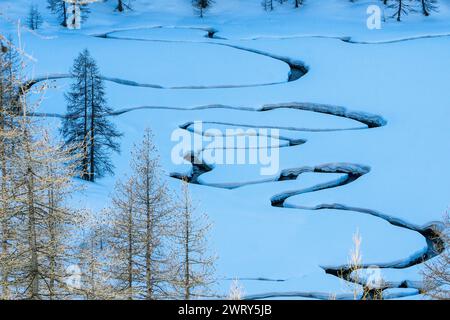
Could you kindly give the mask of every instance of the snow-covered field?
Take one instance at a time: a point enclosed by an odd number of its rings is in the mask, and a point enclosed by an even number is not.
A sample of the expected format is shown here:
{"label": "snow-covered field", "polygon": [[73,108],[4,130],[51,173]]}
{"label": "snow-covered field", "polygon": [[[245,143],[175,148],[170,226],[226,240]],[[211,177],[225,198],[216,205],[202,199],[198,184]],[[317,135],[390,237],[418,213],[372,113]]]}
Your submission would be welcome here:
{"label": "snow-covered field", "polygon": [[[193,166],[173,164],[171,133],[188,122],[204,121],[204,128],[261,127],[280,128],[280,168],[275,175],[261,177],[258,165],[218,165],[198,178],[198,184],[191,184],[192,192],[214,224],[209,247],[220,257],[217,262],[218,292],[226,295],[232,279],[239,279],[248,298],[344,298],[353,296],[348,284],[324,270],[347,264],[353,234],[358,230],[362,237],[363,264],[380,266],[383,277],[397,286],[406,281],[410,288],[389,290],[387,297],[421,297],[415,288],[420,285],[420,265],[413,261],[427,252],[426,238],[419,232],[440,219],[450,202],[450,89],[450,1],[440,0],[440,11],[426,18],[418,14],[407,16],[401,24],[389,18],[379,31],[366,28],[367,6],[381,1],[359,1],[355,4],[338,0],[305,1],[305,6],[297,11],[286,5],[270,13],[262,11],[259,0],[219,0],[203,20],[193,16],[189,1],[173,0],[157,1],[136,1],[134,12],[115,13],[111,2],[92,5],[92,14],[81,30],[65,30],[59,27],[54,17],[40,4],[46,23],[37,33],[22,29],[21,40],[26,51],[35,58],[31,72],[35,78],[55,77],[54,87],[48,91],[38,112],[63,115],[66,109],[64,94],[69,85],[68,73],[74,59],[82,49],[89,48],[105,78],[108,103],[118,113],[112,118],[123,135],[120,155],[114,155],[115,175],[91,184],[73,202],[98,210],[106,206],[116,178],[127,173],[131,147],[140,139],[145,128],[152,128],[170,187],[178,190],[180,182],[169,175],[189,175]],[[13,21],[26,18],[28,0],[0,0],[0,34],[17,36]],[[290,63],[306,67],[309,71],[301,78],[290,82]],[[289,146],[289,139],[301,139],[304,143]],[[57,131],[58,117],[48,120]]]}

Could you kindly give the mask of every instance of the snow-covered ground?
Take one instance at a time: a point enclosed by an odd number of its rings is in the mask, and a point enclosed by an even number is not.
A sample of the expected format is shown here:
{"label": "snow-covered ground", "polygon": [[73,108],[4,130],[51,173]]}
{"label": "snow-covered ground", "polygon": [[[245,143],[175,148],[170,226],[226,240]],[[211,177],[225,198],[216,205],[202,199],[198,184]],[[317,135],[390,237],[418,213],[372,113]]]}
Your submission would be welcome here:
{"label": "snow-covered ground", "polygon": [[[366,28],[367,6],[381,1],[359,1],[355,4],[338,0],[305,1],[305,6],[297,11],[286,5],[270,13],[262,11],[259,0],[219,0],[203,20],[193,16],[189,2],[180,0],[136,1],[134,12],[113,13],[113,1],[92,5],[92,14],[81,30],[64,30],[40,3],[46,23],[37,33],[22,29],[21,42],[34,59],[32,77],[56,77],[55,87],[47,92],[39,112],[61,114],[65,112],[64,92],[70,84],[67,75],[74,59],[82,49],[89,48],[105,77],[108,102],[118,114],[112,118],[124,135],[121,141],[122,154],[113,156],[116,174],[89,185],[83,195],[78,195],[75,202],[98,210],[106,206],[116,178],[127,172],[131,149],[147,127],[151,127],[171,188],[179,189],[179,181],[168,176],[175,173],[189,175],[191,164],[178,165],[171,162],[172,132],[188,122],[204,121],[204,129],[250,126],[280,128],[280,169],[273,176],[261,176],[258,165],[218,165],[198,178],[199,184],[192,184],[192,191],[214,223],[209,247],[220,256],[217,263],[218,291],[226,295],[232,279],[239,278],[249,298],[344,298],[353,296],[348,284],[325,272],[324,268],[346,265],[353,235],[358,230],[362,235],[363,264],[384,266],[380,273],[398,284],[405,281],[420,282],[420,265],[409,267],[409,263],[426,252],[427,244],[424,237],[417,231],[440,219],[449,204],[450,176],[450,91],[448,87],[450,74],[450,1],[440,0],[440,11],[426,18],[413,13],[400,23],[388,18],[379,31]],[[29,1],[0,0],[0,34],[16,36],[13,20],[25,19]],[[296,81],[289,81],[290,68],[287,62],[306,66],[308,73]],[[407,289],[391,289],[386,296],[394,298],[410,295],[420,297],[414,287]],[[346,184],[341,183],[356,168],[364,168],[356,180]],[[302,139],[303,144],[287,147],[289,139]],[[270,204],[277,196],[285,199],[281,207]],[[290,181],[278,181],[287,173],[297,173]],[[49,121],[56,130],[60,122],[56,117]],[[377,126],[367,125],[367,119],[377,119]],[[207,37],[214,30],[215,38]],[[331,183],[334,187],[322,188]]]}

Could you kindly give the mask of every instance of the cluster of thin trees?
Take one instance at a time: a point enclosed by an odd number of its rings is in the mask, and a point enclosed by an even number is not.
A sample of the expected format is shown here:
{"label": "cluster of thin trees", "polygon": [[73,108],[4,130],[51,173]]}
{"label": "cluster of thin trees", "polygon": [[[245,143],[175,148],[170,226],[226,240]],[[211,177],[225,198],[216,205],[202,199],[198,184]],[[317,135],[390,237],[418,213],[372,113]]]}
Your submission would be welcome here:
{"label": "cluster of thin trees", "polygon": [[[423,15],[428,16],[433,12],[436,12],[438,9],[438,0],[380,0],[388,9],[392,10],[392,17],[396,18],[398,22],[401,21],[402,16],[406,15],[411,12],[422,12]],[[305,1],[303,0],[262,0],[261,4],[264,10],[269,11],[273,11],[276,3],[280,5],[287,3],[293,3],[294,7],[297,8],[301,7]],[[346,0],[355,3],[359,0]]]}
{"label": "cluster of thin trees", "polygon": [[294,7],[295,8],[299,8],[303,5],[304,1],[305,0],[262,0],[261,4],[264,10],[267,11],[273,11],[275,7],[275,3],[282,5],[286,3],[292,3]]}
{"label": "cluster of thin trees", "polygon": [[103,88],[95,64],[87,51],[80,54],[73,68],[74,84],[67,95],[69,112],[63,123],[64,142],[50,135],[33,112],[45,87],[33,86],[30,90],[22,77],[23,63],[17,50],[8,39],[2,38],[0,56],[0,264],[0,299],[188,299],[211,296],[214,270],[214,256],[208,253],[206,242],[209,225],[206,216],[198,214],[189,192],[188,183],[183,184],[182,192],[174,193],[167,187],[160,169],[156,149],[153,144],[151,130],[146,131],[140,144],[134,146],[129,175],[118,182],[109,207],[100,212],[72,208],[69,204],[80,188],[76,178],[92,181],[101,175],[105,158],[102,148],[117,148],[116,144],[108,140],[107,136],[116,133],[106,117],[107,110],[103,96]]}
{"label": "cluster of thin trees", "polygon": [[[382,4],[392,11],[391,17],[396,18],[399,22],[406,15],[411,12],[422,12],[423,15],[428,16],[433,12],[438,11],[438,0],[380,0]],[[74,2],[79,8],[80,20],[85,21],[90,13],[89,4],[99,0],[47,0],[47,8],[58,17],[62,26],[67,27],[68,18],[73,10]],[[283,5],[287,3],[291,3],[293,8],[299,8],[303,6],[305,2],[304,0],[261,0],[262,8],[266,11],[273,11],[276,5]],[[199,17],[203,18],[206,13],[214,4],[216,0],[186,0],[191,2],[195,12]],[[34,30],[39,28],[43,21],[41,15],[36,6],[31,5],[27,19],[27,23],[30,28]],[[128,10],[134,10],[132,5],[135,0],[108,0],[111,1],[116,1],[115,10],[118,12],[124,12]],[[356,2],[359,0],[345,0],[352,2]]]}
{"label": "cluster of thin trees", "polygon": [[[51,11],[53,13],[58,16],[62,26],[67,27],[68,16],[70,16],[72,8],[71,8],[74,4],[79,6],[82,17],[81,16],[82,20],[86,20],[90,12],[89,8],[89,4],[100,0],[47,0],[48,5],[47,6]],[[195,12],[199,17],[203,17],[207,10],[213,5],[215,0],[186,0],[191,2]],[[108,0],[116,2],[115,11],[122,13],[126,11],[133,10],[133,2],[137,0]],[[34,11],[34,13],[30,11],[30,15],[35,15],[39,13]]]}
{"label": "cluster of thin trees", "polygon": [[[425,16],[429,16],[432,12],[436,12],[438,9],[438,0],[381,0],[385,6],[393,11],[393,13],[391,17],[396,18],[397,21],[401,21],[402,17],[412,12],[421,12]],[[355,0],[351,1],[355,3]]]}

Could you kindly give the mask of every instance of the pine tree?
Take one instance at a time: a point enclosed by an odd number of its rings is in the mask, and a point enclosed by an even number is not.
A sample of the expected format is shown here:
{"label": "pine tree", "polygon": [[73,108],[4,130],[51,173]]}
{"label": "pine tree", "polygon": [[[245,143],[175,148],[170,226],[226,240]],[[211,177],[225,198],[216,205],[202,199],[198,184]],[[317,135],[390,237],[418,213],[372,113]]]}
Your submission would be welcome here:
{"label": "pine tree", "polygon": [[75,174],[73,167],[66,163],[73,163],[74,159],[61,145],[52,143],[50,138],[40,126],[33,121],[28,112],[25,98],[21,98],[23,113],[20,122],[20,145],[16,145],[12,181],[15,205],[13,209],[14,213],[13,217],[16,236],[14,240],[14,250],[17,255],[17,260],[11,275],[10,283],[15,287],[15,291],[22,293],[16,298],[39,299],[57,299],[66,295],[64,280],[64,267],[68,253],[70,249],[66,239],[73,212],[66,204],[67,197],[73,190],[71,181]]}
{"label": "pine tree", "polygon": [[0,239],[1,243],[0,250],[0,299],[7,299],[11,298],[10,281],[10,275],[15,266],[14,265],[15,259],[13,258],[15,233],[14,232],[14,208],[15,204],[14,197],[13,178],[14,174],[13,170],[16,150],[15,146],[20,138],[20,132],[18,122],[19,118],[16,113],[17,109],[17,98],[21,81],[18,71],[20,65],[18,55],[10,40],[5,43],[0,43],[1,48],[0,55],[0,189],[1,193],[0,204]]}
{"label": "pine tree", "polygon": [[120,12],[124,12],[126,9],[131,10],[132,10],[132,2],[135,0],[127,0],[129,1],[121,0],[117,0],[116,10]]}
{"label": "pine tree", "polygon": [[138,290],[134,288],[139,270],[139,266],[137,256],[143,246],[139,242],[138,234],[139,226],[135,209],[136,208],[135,197],[135,187],[133,179],[129,179],[125,182],[117,181],[115,194],[112,200],[113,206],[111,214],[113,222],[110,243],[113,253],[111,267],[111,273],[114,278],[114,284],[115,291],[119,295],[126,299],[131,300],[138,298],[137,292]]}
{"label": "pine tree", "polygon": [[80,269],[80,284],[79,288],[73,288],[72,291],[77,294],[80,298],[88,300],[107,300],[119,298],[113,289],[108,264],[110,261],[111,250],[108,246],[108,241],[110,226],[109,220],[110,220],[109,212],[105,210],[96,213],[86,210],[77,216],[77,223],[78,227],[75,231],[79,238],[77,241],[77,248],[75,254],[75,262]]}
{"label": "pine tree", "polygon": [[264,10],[267,11],[273,11],[274,7],[273,2],[273,0],[262,0],[261,4]]}
{"label": "pine tree", "polygon": [[437,11],[438,7],[437,4],[437,0],[418,0],[416,1],[420,1],[421,6],[423,15],[425,16],[429,16],[431,12],[436,11]]}
{"label": "pine tree", "polygon": [[303,0],[294,0],[294,4],[295,8],[299,8],[303,3]]}
{"label": "pine tree", "polygon": [[212,0],[192,0],[192,4],[197,14],[202,18],[204,17],[205,13],[214,3],[214,1]]}
{"label": "pine tree", "polygon": [[47,4],[47,8],[53,13],[56,14],[61,22],[60,22],[62,26],[66,27],[67,25],[68,11],[68,4],[63,0],[47,0],[48,6]]}
{"label": "pine tree", "polygon": [[31,5],[29,11],[27,19],[27,23],[28,27],[32,30],[36,30],[39,29],[43,22],[43,20],[41,15],[36,5]]}
{"label": "pine tree", "polygon": [[65,0],[67,7],[67,19],[66,26],[70,29],[80,29],[82,22],[86,21],[90,13],[89,4],[100,1],[98,0]]}
{"label": "pine tree", "polygon": [[148,300],[170,298],[170,284],[173,280],[173,273],[171,269],[172,258],[169,243],[173,228],[173,210],[166,185],[161,179],[161,172],[155,146],[152,141],[152,134],[150,130],[146,130],[142,143],[136,147],[132,155],[131,165],[132,171],[130,178],[125,184],[119,182],[113,199],[114,225],[113,229],[112,246],[114,253],[115,261],[112,273],[117,285],[117,291],[121,292],[127,299],[144,299]]}
{"label": "pine tree", "polygon": [[[47,0],[47,7],[52,13],[57,15],[61,25],[68,28],[68,21],[72,26],[77,23],[73,20],[79,18],[78,23],[86,21],[88,17],[90,12],[88,4],[92,2],[96,2],[98,0],[79,0],[76,2],[73,0]],[[74,11],[78,12],[76,15]]]}
{"label": "pine tree", "polygon": [[179,260],[177,263],[178,268],[177,272],[178,276],[178,280],[176,286],[181,295],[184,300],[189,300],[193,298],[197,298],[204,297],[210,294],[210,287],[213,282],[212,278],[214,270],[214,263],[215,259],[207,254],[207,234],[210,228],[207,216],[203,214],[197,214],[196,209],[191,198],[189,190],[189,184],[183,180],[181,200],[179,206],[179,213],[177,217],[177,229],[176,240],[179,251]]}
{"label": "pine tree", "polygon": [[77,146],[72,149],[73,152],[82,154],[82,160],[79,168],[82,172],[82,178],[88,181],[92,181],[105,175],[113,172],[113,165],[110,159],[110,151],[119,152],[120,149],[117,140],[121,135],[108,118],[112,110],[107,106],[105,98],[104,85],[98,70],[96,63],[86,48],[77,58],[71,71],[74,81],[71,87],[71,91],[65,96],[68,102],[67,114],[64,120],[62,132],[66,142],[68,145]]}
{"label": "pine tree", "polygon": [[407,15],[410,11],[414,10],[413,9],[410,4],[406,1],[408,0],[393,0],[392,4],[388,5],[388,8],[390,8],[394,10],[394,15],[393,13],[392,17],[396,17],[396,20],[400,22],[401,20],[402,15]]}
{"label": "pine tree", "polygon": [[124,11],[124,7],[123,0],[117,0],[117,11],[122,12]]}

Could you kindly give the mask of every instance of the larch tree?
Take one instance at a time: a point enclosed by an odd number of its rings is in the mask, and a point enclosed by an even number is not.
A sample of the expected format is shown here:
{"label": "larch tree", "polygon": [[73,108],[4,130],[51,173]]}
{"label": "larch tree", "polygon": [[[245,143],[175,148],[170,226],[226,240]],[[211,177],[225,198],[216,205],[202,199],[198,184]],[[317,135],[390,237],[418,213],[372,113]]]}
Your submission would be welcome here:
{"label": "larch tree", "polygon": [[65,96],[68,103],[66,117],[64,118],[62,131],[66,144],[73,147],[71,151],[82,155],[82,160],[79,168],[82,173],[81,178],[88,181],[95,181],[96,178],[100,178],[107,174],[112,174],[114,168],[110,158],[111,151],[119,153],[120,149],[117,139],[122,135],[117,130],[109,118],[112,109],[106,104],[103,80],[102,79],[95,61],[86,48],[77,58],[71,71],[72,77],[74,80],[70,92]]}
{"label": "larch tree", "polygon": [[86,21],[90,12],[88,5],[93,2],[97,2],[99,0],[47,0],[47,7],[53,14],[57,15],[61,25],[73,29],[80,29],[82,21]]}
{"label": "larch tree", "polygon": [[204,17],[205,13],[214,3],[214,1],[212,0],[192,0],[192,4],[196,12],[200,18],[203,18]]}
{"label": "larch tree", "polygon": [[29,12],[27,18],[27,25],[31,30],[35,30],[39,29],[43,22],[42,16],[41,15],[36,5],[31,5],[29,9]]}
{"label": "larch tree", "polygon": [[412,7],[408,0],[393,0],[391,4],[388,5],[388,8],[390,8],[394,10],[392,17],[396,18],[396,20],[400,22],[403,15],[408,15],[408,14],[412,9]]}
{"label": "larch tree", "polygon": [[115,193],[112,199],[112,203],[113,207],[111,211],[112,225],[109,242],[112,252],[112,261],[110,265],[112,277],[114,278],[114,288],[118,295],[125,299],[131,300],[139,298],[138,294],[138,290],[134,288],[137,283],[138,272],[140,270],[137,257],[143,247],[138,238],[139,225],[136,214],[135,191],[134,181],[130,178],[126,182],[118,181],[116,184]]}
{"label": "larch tree", "polygon": [[48,5],[47,6],[48,9],[53,13],[57,15],[61,25],[65,27],[67,26],[68,10],[68,4],[63,0],[47,0]]}
{"label": "larch tree", "polygon": [[450,246],[450,217],[448,211],[444,217],[442,230],[436,230],[436,234],[438,234],[441,241],[440,248],[435,248],[435,252],[442,252],[438,256],[426,262],[422,271],[424,288],[424,294],[434,300],[450,300],[450,254],[449,250]]}
{"label": "larch tree", "polygon": [[124,10],[123,0],[117,0],[117,11],[121,12],[125,11]]}
{"label": "larch tree", "polygon": [[294,4],[295,8],[299,8],[302,4],[303,6],[303,0],[294,0]]}
{"label": "larch tree", "polygon": [[108,245],[108,239],[111,225],[109,213],[106,209],[99,212],[93,212],[89,210],[85,210],[80,212],[75,219],[77,227],[74,229],[77,236],[73,262],[79,269],[79,282],[78,287],[71,288],[72,293],[79,298],[89,300],[106,300],[117,299],[120,297],[114,290],[109,265],[111,258],[112,251]]}
{"label": "larch tree", "polygon": [[438,9],[437,0],[416,0],[420,2],[422,12],[424,16],[428,16],[432,13],[430,12],[437,11]]}
{"label": "larch tree", "polygon": [[141,144],[136,146],[132,154],[131,166],[132,170],[130,177],[125,184],[119,182],[113,201],[113,209],[114,215],[112,246],[116,260],[119,260],[112,272],[119,289],[127,299],[144,299],[149,300],[170,298],[170,285],[173,280],[173,272],[171,268],[172,254],[171,256],[170,239],[173,228],[173,208],[167,187],[163,180],[156,149],[152,141],[152,132],[147,128]]}
{"label": "larch tree", "polygon": [[120,12],[124,12],[126,9],[131,10],[132,10],[132,6],[131,4],[132,0],[128,0],[127,2],[124,0],[117,0],[116,10]]}
{"label": "larch tree", "polygon": [[0,129],[1,186],[2,190],[0,211],[1,227],[1,251],[0,260],[1,282],[1,297],[8,299],[58,299],[66,296],[64,267],[71,247],[66,241],[66,234],[72,220],[73,212],[67,205],[67,200],[73,191],[72,179],[75,175],[75,167],[76,159],[61,144],[50,138],[45,128],[32,115],[39,102],[46,85],[33,87],[23,86],[27,82],[24,75],[26,64],[18,54],[21,50],[8,41],[7,45],[3,44],[0,57],[0,96],[1,102]]}
{"label": "larch tree", "polygon": [[214,282],[213,278],[214,270],[214,263],[215,259],[212,255],[208,255],[207,240],[207,236],[211,225],[209,224],[207,215],[198,213],[190,195],[189,186],[188,182],[183,181],[182,188],[181,197],[178,210],[177,220],[176,237],[175,237],[178,250],[177,256],[178,260],[176,264],[178,268],[177,272],[178,276],[178,280],[176,283],[177,290],[184,300],[205,297],[211,294],[211,286]]}
{"label": "larch tree", "polygon": [[6,42],[0,42],[0,152],[0,186],[1,190],[0,207],[0,239],[1,243],[0,250],[0,299],[11,299],[10,280],[11,271],[14,269],[14,263],[15,259],[13,258],[15,234],[14,231],[15,214],[14,209],[15,203],[13,181],[16,146],[20,138],[20,131],[17,114],[18,96],[20,86],[22,81],[19,75],[18,70],[20,66],[18,54],[10,40],[2,39]]}
{"label": "larch tree", "polygon": [[12,182],[14,189],[14,224],[16,236],[15,241],[15,250],[19,258],[12,273],[13,285],[21,295],[15,298],[38,299],[59,299],[66,295],[64,280],[64,271],[70,249],[70,245],[66,241],[66,234],[72,220],[73,212],[67,205],[67,199],[73,191],[72,179],[75,175],[75,168],[68,163],[75,163],[73,156],[68,153],[62,144],[56,144],[52,142],[45,130],[30,117],[31,112],[22,96],[21,100],[23,113],[20,122],[21,136],[20,145],[16,146]]}
{"label": "larch tree", "polygon": [[161,297],[167,297],[167,285],[170,281],[169,258],[167,254],[167,243],[165,240],[170,236],[171,214],[172,210],[167,188],[161,177],[161,169],[159,163],[159,159],[156,155],[156,148],[153,143],[153,137],[151,131],[147,129],[141,144],[135,151],[132,160],[131,165],[135,179],[135,183],[136,211],[142,232],[138,234],[139,242],[143,243],[143,251],[137,256],[142,260],[143,272],[139,272],[138,282],[144,285],[143,290],[144,295],[147,300],[157,299]]}
{"label": "larch tree", "polygon": [[242,300],[244,296],[244,289],[237,278],[235,280],[234,278],[230,286],[229,293],[227,299],[230,300]]}
{"label": "larch tree", "polygon": [[261,4],[264,10],[267,11],[273,11],[274,7],[273,0],[262,0]]}

